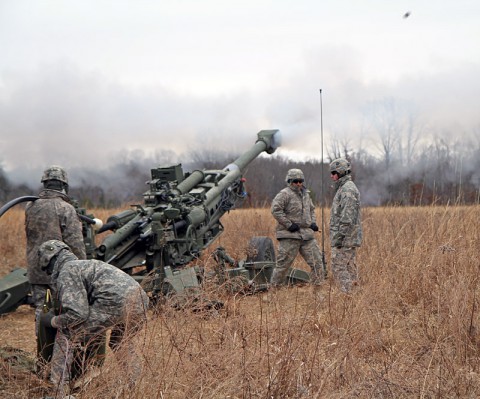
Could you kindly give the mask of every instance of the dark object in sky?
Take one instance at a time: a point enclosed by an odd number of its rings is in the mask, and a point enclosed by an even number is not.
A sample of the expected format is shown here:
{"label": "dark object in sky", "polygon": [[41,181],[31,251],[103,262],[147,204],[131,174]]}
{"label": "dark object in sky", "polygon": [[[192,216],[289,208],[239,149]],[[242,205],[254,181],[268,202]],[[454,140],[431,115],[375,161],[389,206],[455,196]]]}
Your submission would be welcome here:
{"label": "dark object in sky", "polygon": [[407,11],[403,16],[404,19],[408,18],[410,16],[411,12],[409,11]]}

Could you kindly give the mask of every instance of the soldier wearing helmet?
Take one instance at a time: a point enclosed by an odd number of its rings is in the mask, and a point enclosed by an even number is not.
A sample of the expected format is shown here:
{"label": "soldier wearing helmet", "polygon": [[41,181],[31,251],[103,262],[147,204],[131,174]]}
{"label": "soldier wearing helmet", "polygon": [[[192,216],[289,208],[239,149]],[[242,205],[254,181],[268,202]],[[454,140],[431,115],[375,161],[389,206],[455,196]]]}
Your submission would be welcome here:
{"label": "soldier wearing helmet", "polygon": [[68,191],[68,179],[66,171],[60,166],[52,165],[44,171],[41,181],[47,188],[57,189],[58,191],[65,190],[66,194]]}
{"label": "soldier wearing helmet", "polygon": [[51,287],[51,277],[39,267],[38,248],[44,242],[51,239],[63,241],[75,254],[80,259],[86,259],[86,253],[82,231],[82,225],[68,195],[68,179],[66,171],[61,166],[53,165],[44,170],[41,180],[43,187],[39,194],[39,199],[27,205],[25,213],[25,227],[27,243],[26,253],[28,266],[27,271],[27,277],[32,287],[33,302],[36,308],[36,333],[38,333],[38,322],[47,289]]}
{"label": "soldier wearing helmet", "polygon": [[[40,268],[51,275],[56,296],[58,312],[41,313],[41,324],[57,330],[51,363],[50,381],[62,395],[67,394],[73,358],[73,348],[103,341],[107,329],[111,329],[109,345],[115,354],[121,345],[127,353],[117,356],[132,384],[140,371],[140,363],[132,342],[129,338],[140,329],[146,320],[146,313],[149,301],[146,293],[132,277],[116,267],[98,260],[79,260],[66,244],[58,240],[50,240],[40,245],[38,252]],[[90,365],[83,364],[84,369]]]}
{"label": "soldier wearing helmet", "polygon": [[278,254],[277,263],[271,278],[271,283],[275,286],[285,284],[288,271],[299,252],[311,269],[311,281],[316,284],[323,280],[321,251],[313,234],[319,230],[316,222],[315,209],[308,190],[304,186],[304,175],[301,169],[291,169],[287,172],[286,179],[287,187],[281,190],[272,201],[271,212],[277,222],[276,235],[278,242]]}
{"label": "soldier wearing helmet", "polygon": [[343,158],[339,158],[332,161],[330,165],[330,169],[331,177],[334,182],[335,194],[332,205],[330,220],[330,238],[332,250],[332,257],[331,264],[333,275],[343,292],[350,292],[353,286],[358,285],[358,272],[355,260],[356,256],[356,248],[360,246],[362,241],[361,211],[360,208],[360,194],[358,189],[352,180],[351,173],[351,165],[349,161]]}

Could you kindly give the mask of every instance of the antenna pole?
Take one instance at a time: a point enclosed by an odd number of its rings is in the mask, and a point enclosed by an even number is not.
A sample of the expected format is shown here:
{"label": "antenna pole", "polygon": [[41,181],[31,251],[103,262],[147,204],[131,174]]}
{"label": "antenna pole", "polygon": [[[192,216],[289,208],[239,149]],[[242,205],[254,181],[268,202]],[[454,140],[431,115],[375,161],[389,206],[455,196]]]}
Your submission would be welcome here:
{"label": "antenna pole", "polygon": [[321,227],[321,240],[322,248],[321,246],[322,255],[321,253],[322,259],[322,266],[325,279],[328,273],[327,272],[327,266],[325,258],[325,234],[324,211],[324,198],[325,200],[324,191],[324,172],[323,168],[324,164],[324,153],[323,130],[323,114],[322,93],[322,89],[319,89],[320,106],[320,110],[321,150]]}

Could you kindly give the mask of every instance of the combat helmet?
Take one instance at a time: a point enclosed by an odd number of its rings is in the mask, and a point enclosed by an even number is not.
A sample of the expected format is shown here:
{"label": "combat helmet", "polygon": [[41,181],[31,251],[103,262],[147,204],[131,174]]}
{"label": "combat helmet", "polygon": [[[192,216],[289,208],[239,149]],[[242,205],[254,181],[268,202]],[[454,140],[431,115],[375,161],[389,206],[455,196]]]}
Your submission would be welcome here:
{"label": "combat helmet", "polygon": [[330,163],[330,172],[336,172],[341,176],[345,175],[346,174],[351,171],[351,166],[350,162],[343,158],[339,158],[334,160]]}
{"label": "combat helmet", "polygon": [[50,180],[57,180],[62,182],[63,183],[68,184],[68,179],[67,174],[63,167],[57,165],[53,165],[49,167],[43,172],[42,180],[41,178],[41,183],[43,183]]}
{"label": "combat helmet", "polygon": [[70,250],[69,246],[63,242],[58,240],[49,240],[40,245],[38,250],[39,264],[42,270],[46,270],[51,260],[60,253],[64,249]]}
{"label": "combat helmet", "polygon": [[301,169],[291,169],[289,170],[288,171],[285,180],[288,184],[291,183],[292,180],[296,179],[300,179],[304,180],[304,175]]}

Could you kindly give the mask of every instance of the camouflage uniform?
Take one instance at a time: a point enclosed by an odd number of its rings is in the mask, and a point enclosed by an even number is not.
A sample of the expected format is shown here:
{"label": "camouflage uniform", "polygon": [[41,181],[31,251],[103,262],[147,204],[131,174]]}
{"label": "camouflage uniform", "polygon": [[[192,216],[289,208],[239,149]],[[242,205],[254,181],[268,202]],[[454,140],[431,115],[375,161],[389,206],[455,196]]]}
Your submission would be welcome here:
{"label": "camouflage uniform", "polygon": [[346,292],[350,291],[353,285],[357,283],[358,279],[358,273],[357,266],[355,262],[356,248],[360,246],[362,241],[361,213],[360,206],[360,194],[350,175],[347,174],[339,178],[335,183],[335,194],[332,205],[330,223],[330,237],[332,249],[332,271],[342,290]]}
{"label": "camouflage uniform", "polygon": [[[322,258],[320,249],[316,240],[311,226],[316,223],[315,209],[309,193],[304,186],[296,187],[290,184],[278,193],[272,202],[271,213],[277,222],[276,231],[276,237],[278,241],[277,260],[276,266],[272,274],[271,281],[272,285],[278,285],[285,284],[288,271],[299,252],[311,269],[311,281],[316,283],[323,280],[322,267]],[[298,225],[299,229],[296,231],[288,231],[292,224]],[[303,180],[303,174],[299,169],[293,169],[288,172],[297,171]],[[289,179],[287,174],[287,184]]]}
{"label": "camouflage uniform", "polygon": [[65,392],[67,383],[70,379],[70,369],[73,359],[73,353],[75,349],[93,342],[98,342],[98,337],[103,337],[107,329],[112,329],[109,344],[115,352],[121,351],[119,358],[125,369],[129,382],[133,382],[136,376],[131,373],[140,373],[140,363],[132,343],[129,338],[140,329],[146,320],[146,312],[149,300],[147,294],[133,278],[116,267],[97,260],[79,260],[70,251],[66,250],[59,253],[53,270],[52,277],[57,294],[57,298],[60,308],[59,314],[52,319],[51,325],[58,329],[51,362],[51,381],[61,392]]}
{"label": "camouflage uniform", "polygon": [[[25,227],[27,243],[26,250],[28,268],[27,277],[31,285],[34,304],[36,308],[36,331],[38,335],[38,320],[44,301],[46,290],[51,287],[51,277],[41,270],[38,264],[38,248],[44,242],[51,239],[56,239],[65,242],[80,259],[86,259],[86,254],[82,231],[82,225],[74,208],[70,203],[70,199],[66,193],[51,189],[44,189],[39,194],[39,199],[27,205],[25,213]],[[42,179],[42,183],[48,180],[45,175],[46,171],[63,172],[61,179],[66,180],[66,173],[59,167],[53,166],[46,170]]]}

